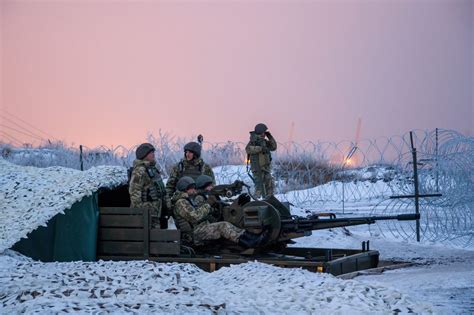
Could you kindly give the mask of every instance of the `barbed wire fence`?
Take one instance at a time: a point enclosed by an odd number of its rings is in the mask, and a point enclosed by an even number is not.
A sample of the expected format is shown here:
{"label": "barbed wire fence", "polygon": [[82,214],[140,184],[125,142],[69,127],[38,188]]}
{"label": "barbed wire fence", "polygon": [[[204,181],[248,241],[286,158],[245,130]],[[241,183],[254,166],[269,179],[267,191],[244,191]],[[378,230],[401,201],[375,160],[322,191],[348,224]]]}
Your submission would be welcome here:
{"label": "barbed wire fence", "polygon": [[[335,142],[301,142],[279,143],[277,151],[273,154],[272,173],[275,179],[277,198],[291,202],[294,206],[311,211],[332,211],[343,215],[352,213],[372,215],[390,215],[415,212],[413,199],[389,199],[395,195],[413,195],[414,189],[409,133],[404,135],[360,141],[356,143],[349,141]],[[474,137],[465,136],[455,131],[438,129],[433,131],[415,130],[413,134],[418,153],[418,166],[420,194],[441,193],[441,197],[420,199],[420,204],[422,239],[447,242],[466,247],[473,246],[474,178]],[[205,161],[215,168],[218,183],[229,183],[239,179],[253,186],[246,164],[245,143],[228,141],[219,143],[204,142],[202,155]],[[2,157],[13,163],[40,167],[59,166],[81,169],[79,148],[72,148],[60,143],[39,148],[17,148],[6,145],[0,145]],[[94,148],[83,147],[82,154],[83,169],[88,169],[101,165],[131,166],[135,157],[136,146],[128,148],[124,146],[110,147],[101,146]],[[160,131],[158,135],[148,134],[148,141],[156,147],[155,157],[166,179],[173,165],[183,157],[183,145],[192,139],[176,138]],[[415,224],[394,221],[382,221],[371,230],[382,235],[390,233],[394,236],[409,239],[415,239]]]}

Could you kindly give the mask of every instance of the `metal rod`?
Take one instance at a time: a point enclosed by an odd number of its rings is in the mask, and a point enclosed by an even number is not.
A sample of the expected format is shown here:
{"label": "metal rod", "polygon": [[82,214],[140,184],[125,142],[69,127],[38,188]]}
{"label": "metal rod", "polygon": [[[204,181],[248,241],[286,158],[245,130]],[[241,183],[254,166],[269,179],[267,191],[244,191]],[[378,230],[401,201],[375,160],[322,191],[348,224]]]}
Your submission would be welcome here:
{"label": "metal rod", "polygon": [[345,212],[345,186],[344,177],[342,180],[342,205],[343,215]]}
{"label": "metal rod", "polygon": [[[397,195],[395,196],[391,196],[388,198],[393,199],[397,199],[410,198],[414,198],[417,196],[415,195]],[[440,193],[436,193],[438,194],[419,194],[418,196],[419,198],[430,197],[440,197],[443,195]]]}

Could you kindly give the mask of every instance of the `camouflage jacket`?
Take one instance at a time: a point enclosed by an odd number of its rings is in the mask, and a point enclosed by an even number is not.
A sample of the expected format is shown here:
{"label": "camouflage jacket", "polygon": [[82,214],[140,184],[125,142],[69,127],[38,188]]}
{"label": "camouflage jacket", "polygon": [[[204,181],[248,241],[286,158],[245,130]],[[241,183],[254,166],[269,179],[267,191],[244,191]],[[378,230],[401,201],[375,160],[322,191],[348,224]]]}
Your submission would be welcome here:
{"label": "camouflage jacket", "polygon": [[271,151],[275,151],[277,148],[277,142],[271,134],[268,136],[268,140],[260,137],[253,132],[251,132],[250,142],[246,145],[246,152],[248,155],[250,160],[250,164],[253,172],[258,172],[260,169],[268,171],[270,170],[271,160]]}
{"label": "camouflage jacket", "polygon": [[190,225],[191,228],[194,228],[200,225],[209,223],[207,220],[208,215],[210,214],[211,209],[210,204],[204,203],[199,206],[195,205],[193,200],[191,198],[187,193],[178,191],[173,195],[174,209],[174,216],[178,224],[180,229],[185,230],[183,225],[183,220]]}
{"label": "camouflage jacket", "polygon": [[[198,207],[202,206],[203,204],[207,204],[208,196],[207,192],[198,190],[198,193],[195,195],[193,200],[195,205]],[[210,223],[218,222],[219,220],[216,213],[212,214],[207,215],[207,221]],[[217,204],[213,206],[210,206],[211,210],[212,213],[214,209],[214,208],[219,207],[219,205]]]}
{"label": "camouflage jacket", "polygon": [[215,184],[215,177],[211,167],[202,160],[202,158],[198,158],[191,161],[188,161],[184,158],[173,167],[167,182],[166,186],[166,190],[169,196],[173,196],[173,195],[176,190],[176,185],[179,179],[184,176],[189,176],[196,180],[198,176],[203,174],[212,177]]}
{"label": "camouflage jacket", "polygon": [[131,207],[138,208],[146,208],[155,209],[159,215],[163,206],[169,206],[170,202],[168,197],[162,180],[161,175],[154,162],[139,160],[138,159],[133,162],[133,167],[129,187],[129,191],[131,202]]}

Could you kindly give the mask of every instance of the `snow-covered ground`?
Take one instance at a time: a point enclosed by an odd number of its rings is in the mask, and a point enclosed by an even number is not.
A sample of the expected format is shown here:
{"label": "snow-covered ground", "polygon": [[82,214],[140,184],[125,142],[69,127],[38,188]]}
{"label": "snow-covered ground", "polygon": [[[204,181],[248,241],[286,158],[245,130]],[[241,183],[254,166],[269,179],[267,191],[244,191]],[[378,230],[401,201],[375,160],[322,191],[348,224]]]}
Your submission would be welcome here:
{"label": "snow-covered ground", "polygon": [[[247,314],[264,313],[268,314],[283,313],[361,314],[372,313],[409,313],[468,314],[474,311],[473,299],[474,289],[474,252],[434,245],[422,245],[385,240],[371,239],[371,248],[381,251],[381,258],[414,262],[414,266],[373,275],[363,275],[350,280],[345,280],[326,274],[313,273],[298,269],[285,269],[258,263],[251,263],[224,268],[212,273],[207,273],[190,264],[163,264],[141,261],[132,262],[60,263],[46,263],[34,262],[7,250],[0,258],[0,313],[11,314],[24,312],[31,313],[77,312],[81,313],[100,312],[171,313],[236,313]],[[366,235],[360,228],[351,228],[352,235],[345,235],[341,229],[317,232],[312,236],[304,239],[296,245],[357,248]]]}
{"label": "snow-covered ground", "polygon": [[0,274],[7,275],[0,278],[2,290],[2,305],[4,313],[31,312],[48,313],[61,311],[92,312],[108,311],[112,312],[125,311],[141,313],[155,312],[164,313],[241,313],[245,314],[264,313],[337,313],[341,314],[374,312],[381,313],[411,312],[420,313],[430,313],[434,310],[430,304],[418,301],[401,292],[383,285],[375,285],[355,280],[342,280],[327,274],[318,274],[298,269],[282,269],[259,263],[251,263],[224,268],[214,273],[207,273],[190,264],[159,264],[141,261],[132,262],[62,263],[38,263],[1,255],[0,260]]}
{"label": "snow-covered ground", "polygon": [[437,243],[423,242],[418,244],[415,240],[407,241],[386,237],[382,238],[371,236],[367,226],[348,227],[349,233],[341,228],[329,230],[315,231],[308,237],[297,239],[295,246],[305,246],[347,248],[361,248],[361,241],[370,240],[370,248],[380,251],[380,260],[414,263],[410,267],[373,274],[367,273],[353,279],[368,284],[376,284],[394,288],[406,294],[412,298],[430,304],[434,312],[440,314],[474,314],[474,250],[458,248]]}
{"label": "snow-covered ground", "polygon": [[[1,222],[0,277],[0,314],[73,312],[80,313],[221,313],[244,314],[267,313],[321,313],[325,314],[412,313],[474,314],[474,251],[441,244],[401,240],[389,235],[383,238],[369,231],[367,226],[351,227],[347,230],[339,229],[315,231],[312,236],[298,239],[296,246],[347,248],[360,248],[362,241],[371,240],[371,249],[379,250],[383,260],[405,261],[415,263],[411,267],[374,274],[364,274],[348,281],[328,274],[319,274],[297,269],[284,269],[254,262],[222,269],[210,274],[188,264],[162,264],[144,261],[128,262],[97,262],[47,263],[35,262],[6,248],[30,231],[99,187],[117,185],[125,180],[124,170],[119,168],[98,168],[83,172],[59,168],[39,169],[15,166],[0,160],[0,218]],[[359,206],[369,201],[359,201],[359,204],[347,204],[353,213],[364,208]],[[295,209],[295,214],[303,215],[315,209]],[[285,197],[291,201],[291,193]]]}

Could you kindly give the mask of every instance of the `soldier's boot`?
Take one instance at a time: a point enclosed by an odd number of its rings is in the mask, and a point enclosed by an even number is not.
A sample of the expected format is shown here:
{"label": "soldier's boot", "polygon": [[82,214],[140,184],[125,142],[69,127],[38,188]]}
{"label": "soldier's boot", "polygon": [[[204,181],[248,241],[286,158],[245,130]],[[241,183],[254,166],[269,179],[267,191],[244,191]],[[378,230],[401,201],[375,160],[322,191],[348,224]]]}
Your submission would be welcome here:
{"label": "soldier's boot", "polygon": [[270,230],[266,227],[261,234],[256,234],[246,231],[239,237],[239,245],[244,247],[247,248],[255,248],[265,244],[267,242],[270,235]]}
{"label": "soldier's boot", "polygon": [[257,247],[260,243],[259,238],[260,236],[256,234],[246,231],[239,237],[238,244],[241,246],[245,248],[252,248]]}

